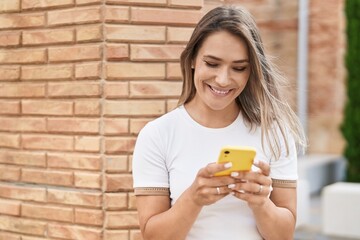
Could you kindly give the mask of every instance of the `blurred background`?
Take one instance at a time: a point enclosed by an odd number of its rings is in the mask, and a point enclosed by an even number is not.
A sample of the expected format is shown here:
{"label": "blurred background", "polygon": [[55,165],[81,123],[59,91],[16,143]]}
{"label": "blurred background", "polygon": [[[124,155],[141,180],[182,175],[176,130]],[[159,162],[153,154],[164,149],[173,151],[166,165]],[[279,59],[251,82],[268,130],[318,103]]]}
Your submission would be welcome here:
{"label": "blurred background", "polygon": [[63,0],[59,1],[37,0],[0,0],[0,240],[84,239],[89,240],[141,240],[132,186],[131,165],[133,148],[140,129],[149,121],[175,108],[181,89],[181,78],[179,57],[191,34],[194,26],[204,13],[217,6],[224,4],[239,4],[248,9],[254,16],[259,26],[266,49],[289,81],[285,93],[294,109],[298,112],[310,142],[307,152],[299,157],[299,213],[296,239],[347,239],[326,237],[322,232],[321,211],[321,192],[323,187],[344,179],[345,165],[343,154],[345,143],[340,130],[346,97],[345,88],[345,50],[346,46],[344,0],[228,0]]}

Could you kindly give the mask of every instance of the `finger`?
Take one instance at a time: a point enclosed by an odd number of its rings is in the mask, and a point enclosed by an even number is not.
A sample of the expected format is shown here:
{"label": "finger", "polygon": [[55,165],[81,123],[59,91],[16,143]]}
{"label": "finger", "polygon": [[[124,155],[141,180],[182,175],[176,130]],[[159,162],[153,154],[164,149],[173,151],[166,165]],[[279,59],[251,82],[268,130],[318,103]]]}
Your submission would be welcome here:
{"label": "finger", "polygon": [[272,183],[272,181],[270,177],[266,176],[259,172],[255,172],[252,171],[248,172],[235,172],[231,173],[231,176],[239,182],[252,182],[264,185],[270,186]]}
{"label": "finger", "polygon": [[215,173],[218,172],[225,170],[229,168],[231,168],[232,164],[233,163],[229,162],[227,163],[220,163],[222,164],[216,163],[211,163],[209,164],[204,168],[199,171],[199,175],[205,177],[210,177],[214,176]]}
{"label": "finger", "polygon": [[217,187],[213,188],[214,190],[214,194],[217,195],[227,195],[232,192],[232,189],[231,189],[226,186],[224,187]]}
{"label": "finger", "polygon": [[263,161],[255,160],[253,164],[254,166],[258,167],[263,175],[268,176],[269,176],[270,172],[270,165],[267,163]]}

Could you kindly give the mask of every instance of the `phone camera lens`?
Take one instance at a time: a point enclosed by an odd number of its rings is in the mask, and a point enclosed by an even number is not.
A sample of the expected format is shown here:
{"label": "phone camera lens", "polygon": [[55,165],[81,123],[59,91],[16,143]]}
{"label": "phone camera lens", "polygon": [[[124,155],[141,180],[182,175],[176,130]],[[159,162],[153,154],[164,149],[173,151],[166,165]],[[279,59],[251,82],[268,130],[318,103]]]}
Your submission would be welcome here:
{"label": "phone camera lens", "polygon": [[227,154],[231,153],[228,151],[223,152],[226,154]]}

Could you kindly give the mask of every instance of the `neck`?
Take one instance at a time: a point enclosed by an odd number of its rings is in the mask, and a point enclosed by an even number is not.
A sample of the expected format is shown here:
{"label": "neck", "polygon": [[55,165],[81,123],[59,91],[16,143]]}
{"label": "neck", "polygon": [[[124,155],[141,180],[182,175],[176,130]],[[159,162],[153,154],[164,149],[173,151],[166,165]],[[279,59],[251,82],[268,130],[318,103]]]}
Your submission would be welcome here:
{"label": "neck", "polygon": [[205,127],[212,128],[223,128],[233,123],[238,116],[240,110],[238,106],[235,102],[232,105],[220,110],[214,110],[208,107],[199,105],[192,101],[188,102],[190,103],[185,104],[185,108],[190,116],[198,123]]}

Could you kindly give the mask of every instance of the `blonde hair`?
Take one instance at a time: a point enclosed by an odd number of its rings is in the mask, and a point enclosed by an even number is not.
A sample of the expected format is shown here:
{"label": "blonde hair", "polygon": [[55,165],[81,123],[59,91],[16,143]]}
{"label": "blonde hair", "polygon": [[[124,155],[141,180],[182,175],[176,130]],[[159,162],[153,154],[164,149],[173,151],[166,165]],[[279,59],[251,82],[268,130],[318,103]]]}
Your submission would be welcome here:
{"label": "blonde hair", "polygon": [[[182,53],[180,59],[183,82],[182,93],[179,100],[178,105],[186,104],[194,98],[196,91],[193,79],[194,69],[191,67],[204,40],[212,33],[220,31],[226,31],[243,39],[246,43],[248,48],[251,71],[248,83],[243,91],[236,100],[240,108],[246,123],[250,129],[254,129],[259,126],[261,127],[263,150],[264,148],[264,138],[269,145],[272,156],[278,159],[281,154],[281,140],[284,140],[287,154],[289,153],[289,146],[287,136],[288,131],[292,134],[298,147],[303,150],[306,145],[305,135],[298,118],[287,102],[281,94],[280,88],[285,81],[265,54],[263,44],[256,24],[253,18],[249,12],[242,8],[237,6],[222,6],[214,9],[207,13],[198,23],[185,49]],[[277,128],[280,132],[280,137],[277,131]]]}

